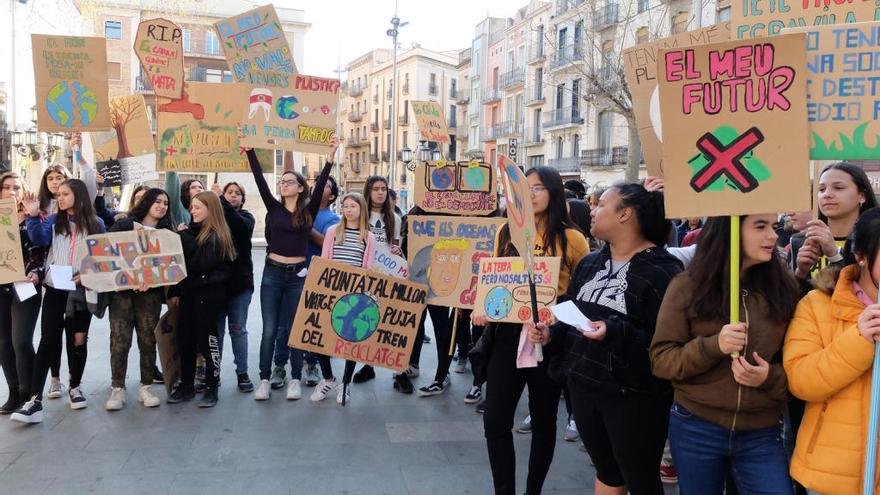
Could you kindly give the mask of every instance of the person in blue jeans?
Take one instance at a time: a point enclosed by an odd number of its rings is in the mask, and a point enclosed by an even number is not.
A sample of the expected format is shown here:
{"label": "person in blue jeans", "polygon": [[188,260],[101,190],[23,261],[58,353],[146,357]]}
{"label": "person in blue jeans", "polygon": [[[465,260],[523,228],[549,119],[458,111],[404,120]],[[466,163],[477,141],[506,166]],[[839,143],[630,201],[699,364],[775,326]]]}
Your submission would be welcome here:
{"label": "person in blue jeans", "polygon": [[[255,400],[268,400],[271,393],[270,380],[273,376],[272,363],[276,347],[286,345],[307,272],[307,247],[310,233],[321,203],[321,198],[331,170],[339,143],[334,137],[329,145],[327,162],[316,180],[310,195],[306,178],[293,170],[284,171],[279,181],[281,199],[276,199],[266,181],[255,152],[251,149],[247,150],[248,160],[261,197],[267,208],[267,253],[260,291],[260,296],[263,327],[260,349],[260,382],[254,394]],[[295,400],[302,397],[301,382],[303,359],[303,351],[296,349],[290,349],[291,379],[287,387],[286,399]]]}
{"label": "person in blue jeans", "polygon": [[248,352],[247,329],[247,316],[254,289],[253,277],[252,246],[251,240],[255,225],[255,220],[252,214],[243,208],[246,198],[246,191],[238,182],[228,182],[221,191],[219,184],[212,185],[212,191],[219,196],[224,212],[224,216],[229,226],[236,248],[237,256],[233,264],[233,274],[229,289],[229,300],[227,306],[219,311],[218,322],[219,350],[222,360],[223,346],[227,322],[234,355],[238,388],[241,393],[253,392],[254,386],[248,375],[247,356]]}
{"label": "person in blue jeans", "polygon": [[797,282],[776,249],[776,213],[742,216],[740,231],[741,284],[740,311],[744,323],[729,324],[729,265],[717,262],[730,257],[730,217],[713,217],[706,221],[693,263],[670,284],[661,306],[650,350],[652,369],[655,376],[672,381],[675,394],[669,417],[669,444],[678,474],[679,491],[683,495],[708,495],[724,493],[725,479],[729,472],[740,494],[754,493],[792,495],[793,489],[781,436],[783,412],[787,402],[787,382],[781,359],[783,341],[797,304],[799,293]]}

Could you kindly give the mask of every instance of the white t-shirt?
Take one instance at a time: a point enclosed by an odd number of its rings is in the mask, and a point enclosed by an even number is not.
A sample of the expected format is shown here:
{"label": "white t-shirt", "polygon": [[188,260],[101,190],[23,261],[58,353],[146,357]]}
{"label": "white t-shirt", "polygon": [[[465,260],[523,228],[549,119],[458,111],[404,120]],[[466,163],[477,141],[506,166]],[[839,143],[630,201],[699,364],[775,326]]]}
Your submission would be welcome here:
{"label": "white t-shirt", "polygon": [[[374,235],[377,242],[388,244],[392,244],[387,238],[385,227],[381,213],[373,211],[371,211],[369,219],[370,230]],[[395,242],[401,239],[400,231],[401,227],[401,217],[394,213],[395,224],[393,230]]]}

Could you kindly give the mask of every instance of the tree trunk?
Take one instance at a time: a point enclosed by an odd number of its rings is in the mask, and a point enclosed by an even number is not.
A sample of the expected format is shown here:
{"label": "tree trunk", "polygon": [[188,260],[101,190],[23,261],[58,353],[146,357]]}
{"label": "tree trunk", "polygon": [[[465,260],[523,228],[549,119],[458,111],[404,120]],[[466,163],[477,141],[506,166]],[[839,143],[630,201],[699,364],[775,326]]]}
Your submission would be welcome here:
{"label": "tree trunk", "polygon": [[133,156],[129,150],[125,133],[125,125],[120,125],[115,127],[119,149],[117,155],[117,159],[132,157]]}
{"label": "tree trunk", "polygon": [[638,181],[639,175],[641,151],[641,147],[636,122],[634,118],[628,116],[627,120],[628,128],[628,145],[627,166],[625,176],[625,182],[634,182]]}

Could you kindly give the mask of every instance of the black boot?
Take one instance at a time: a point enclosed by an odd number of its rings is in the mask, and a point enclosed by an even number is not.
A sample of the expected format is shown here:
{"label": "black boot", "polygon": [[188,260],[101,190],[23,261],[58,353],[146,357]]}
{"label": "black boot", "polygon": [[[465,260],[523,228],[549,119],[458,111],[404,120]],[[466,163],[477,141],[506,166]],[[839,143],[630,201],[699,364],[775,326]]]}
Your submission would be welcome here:
{"label": "black boot", "polygon": [[166,401],[169,404],[173,404],[187,401],[191,401],[195,396],[195,392],[192,386],[182,384],[178,384],[174,389],[171,394]]}
{"label": "black boot", "polygon": [[213,407],[217,404],[218,400],[218,391],[217,387],[206,387],[204,394],[200,402],[198,403],[198,407],[203,408],[209,408]]}
{"label": "black boot", "polygon": [[17,410],[23,404],[20,400],[19,390],[19,386],[16,384],[9,386],[9,390],[8,399],[0,408],[0,415],[6,415],[11,414]]}

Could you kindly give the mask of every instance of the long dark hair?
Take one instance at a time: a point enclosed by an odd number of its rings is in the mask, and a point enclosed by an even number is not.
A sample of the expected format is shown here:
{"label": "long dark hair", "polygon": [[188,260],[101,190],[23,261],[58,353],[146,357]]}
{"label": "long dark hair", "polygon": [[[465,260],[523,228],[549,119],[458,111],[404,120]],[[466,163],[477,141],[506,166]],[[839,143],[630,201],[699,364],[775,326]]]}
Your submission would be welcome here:
{"label": "long dark hair", "polygon": [[189,210],[191,202],[191,198],[189,194],[189,189],[192,184],[198,182],[204,186],[201,180],[195,179],[190,179],[185,181],[181,184],[180,195],[180,200],[184,207]]}
{"label": "long dark hair", "polygon": [[67,168],[59,164],[55,164],[47,167],[42,176],[38,192],[38,198],[40,202],[40,210],[44,213],[48,214],[51,203],[55,196],[49,191],[47,184],[48,175],[53,172],[61,174],[66,179],[70,179],[71,175]]}
{"label": "long dark hair", "polygon": [[643,185],[634,183],[621,183],[613,185],[609,188],[617,191],[620,197],[620,208],[630,208],[634,210],[643,237],[650,242],[658,246],[662,246],[666,244],[671,227],[671,222],[665,218],[665,207],[662,193],[658,191],[647,191]]}
{"label": "long dark hair", "polygon": [[[141,199],[129,212],[129,216],[138,222],[142,222],[149,212],[156,199],[163,195],[169,198],[168,194],[163,189],[157,188],[149,188],[143,195]],[[157,225],[158,228],[166,228],[172,230],[174,223],[170,204],[164,217],[160,219]]]}
{"label": "long dark hair", "polygon": [[[729,320],[730,278],[730,217],[710,217],[703,225],[695,257],[685,273],[692,280],[697,291],[691,304],[691,315],[702,321]],[[796,280],[777,250],[773,249],[770,261],[751,266],[746,272],[743,278],[743,288],[761,294],[771,310],[767,316],[777,322],[788,322],[792,317],[799,299],[799,289]]]}
{"label": "long dark hair", "polygon": [[[847,162],[838,162],[827,166],[822,170],[821,175],[830,170],[840,170],[850,175],[859,192],[863,194],[865,198],[865,202],[860,205],[859,210],[860,215],[866,211],[878,206],[870,180],[862,168],[854,164]],[[827,224],[829,219],[820,210],[818,218]],[[816,181],[815,191],[818,191],[818,187],[819,177]],[[818,197],[813,199],[818,201]]]}
{"label": "long dark hair", "polygon": [[[394,239],[395,217],[394,207],[389,188],[385,201],[381,206],[380,214],[385,225],[386,239],[389,245],[393,244]],[[388,188],[388,183],[385,177],[373,175],[367,178],[364,188],[363,195],[366,201],[368,209],[368,215],[372,213],[374,207],[371,196],[371,191],[374,184],[378,182],[383,182]]]}
{"label": "long dark hair", "polygon": [[[68,179],[58,187],[67,186],[74,195],[73,214],[77,231],[82,234],[89,235],[97,233],[100,228],[100,224],[86,186],[84,182],[78,179]],[[54,228],[56,233],[63,235],[71,235],[67,211],[63,211],[59,210],[56,217]]]}
{"label": "long dark hair", "polygon": [[[300,229],[310,227],[313,223],[313,218],[306,207],[308,203],[310,195],[310,188],[306,179],[303,175],[293,170],[288,170],[283,173],[281,177],[289,174],[293,175],[303,189],[303,191],[297,196],[295,210],[292,215],[292,222],[294,229]],[[286,207],[285,200],[282,196],[282,205]]]}
{"label": "long dark hair", "polygon": [[[546,210],[543,214],[543,221],[544,229],[541,241],[544,247],[546,256],[564,256],[567,246],[567,237],[565,233],[565,229],[578,229],[571,222],[566,202],[563,183],[561,177],[556,169],[548,166],[537,166],[528,170],[525,175],[528,176],[536,174],[546,189],[549,197],[549,202]],[[518,252],[510,241],[509,224],[504,224],[499,233],[499,253],[504,256],[524,255]],[[559,243],[560,249],[557,253],[557,243]]]}

